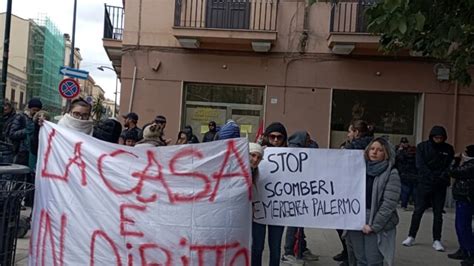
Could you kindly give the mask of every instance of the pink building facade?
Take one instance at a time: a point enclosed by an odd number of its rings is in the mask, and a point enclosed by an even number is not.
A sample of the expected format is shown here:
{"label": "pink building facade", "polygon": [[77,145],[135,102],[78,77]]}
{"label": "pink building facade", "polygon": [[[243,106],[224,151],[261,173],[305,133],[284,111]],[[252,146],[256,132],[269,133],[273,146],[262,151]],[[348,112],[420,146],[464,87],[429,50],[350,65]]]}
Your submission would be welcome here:
{"label": "pink building facade", "polygon": [[191,125],[198,138],[206,132],[208,121],[213,120],[222,125],[228,119],[234,119],[241,127],[241,134],[253,140],[261,120],[267,125],[274,121],[280,121],[286,125],[290,134],[299,130],[308,130],[322,147],[338,147],[344,140],[348,125],[354,119],[363,119],[375,124],[377,135],[389,135],[392,142],[397,143],[401,137],[407,137],[412,144],[426,139],[433,124],[442,125],[448,130],[448,142],[454,144],[458,152],[474,141],[474,86],[463,87],[445,79],[446,66],[425,58],[415,56],[407,51],[396,55],[384,55],[378,51],[378,37],[365,33],[366,25],[363,10],[375,2],[366,0],[338,1],[338,3],[322,2],[308,6],[304,1],[246,0],[238,2],[227,0],[143,0],[139,1],[124,1],[124,8],[106,6],[103,44],[122,82],[121,113],[132,111],[140,115],[139,127],[160,114],[167,117],[168,123],[166,130],[167,137],[176,139],[177,132],[186,125]]}

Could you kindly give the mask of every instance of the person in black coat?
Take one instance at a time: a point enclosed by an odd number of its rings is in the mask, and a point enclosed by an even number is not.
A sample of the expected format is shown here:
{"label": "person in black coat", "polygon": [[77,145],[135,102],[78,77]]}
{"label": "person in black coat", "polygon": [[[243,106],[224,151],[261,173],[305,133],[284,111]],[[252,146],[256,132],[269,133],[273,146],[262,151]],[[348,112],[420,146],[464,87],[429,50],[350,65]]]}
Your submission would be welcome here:
{"label": "person in black coat", "polygon": [[[348,131],[347,138],[346,142],[341,145],[342,148],[347,149],[365,150],[366,148],[372,141],[375,128],[372,127],[373,130],[369,129],[367,122],[360,120],[353,120],[349,126]],[[348,251],[347,246],[344,239],[342,238],[343,230],[338,229],[337,232],[339,236],[343,250],[332,258],[336,261],[344,262],[346,265],[348,262]]]}
{"label": "person in black coat", "polygon": [[184,127],[183,132],[187,135],[188,141],[188,142],[186,143],[191,144],[199,143],[199,141],[196,135],[193,134],[193,130],[191,126],[189,125],[188,125]]}
{"label": "person in black coat", "polygon": [[28,166],[29,160],[28,158],[29,154],[29,146],[27,142],[27,138],[26,129],[28,123],[33,123],[32,119],[35,114],[42,109],[42,102],[37,98],[32,98],[28,103],[28,108],[27,112],[23,113],[17,113],[12,119],[7,133],[7,137],[13,145],[14,149],[14,163]]}
{"label": "person in black coat", "polygon": [[415,209],[413,213],[408,238],[401,243],[405,246],[412,246],[414,242],[424,211],[432,205],[433,211],[433,248],[437,251],[445,251],[441,243],[441,236],[443,219],[442,214],[445,202],[447,189],[450,182],[448,173],[449,167],[454,157],[454,149],[450,144],[446,143],[447,137],[446,130],[441,126],[434,126],[431,130],[428,140],[417,145],[416,158],[416,165],[418,173],[418,182],[416,191]]}
{"label": "person in black coat", "polygon": [[473,265],[474,261],[474,236],[472,230],[472,218],[474,214],[474,145],[467,146],[464,154],[460,157],[455,158],[450,170],[450,176],[454,178],[455,180],[452,191],[453,197],[456,201],[456,213],[455,224],[456,232],[460,248],[455,252],[447,256],[452,259],[464,260],[461,264]]}
{"label": "person in black coat", "polygon": [[400,144],[397,149],[396,156],[396,167],[398,170],[400,175],[402,188],[401,193],[401,207],[405,210],[407,210],[409,199],[411,195],[414,199],[415,189],[417,181],[416,156],[416,147],[410,145],[407,138],[403,137],[400,142]]}
{"label": "person in black coat", "polygon": [[205,142],[210,142],[214,140],[217,132],[216,122],[214,121],[210,121],[208,125],[209,131],[205,133],[205,134],[202,140],[203,144]]}
{"label": "person in black coat", "polygon": [[106,119],[104,119],[98,122],[98,123],[94,128],[93,133],[93,137],[94,137],[101,140],[112,143],[119,143],[119,139],[121,136],[122,131],[122,127],[120,123],[116,119],[110,118]]}

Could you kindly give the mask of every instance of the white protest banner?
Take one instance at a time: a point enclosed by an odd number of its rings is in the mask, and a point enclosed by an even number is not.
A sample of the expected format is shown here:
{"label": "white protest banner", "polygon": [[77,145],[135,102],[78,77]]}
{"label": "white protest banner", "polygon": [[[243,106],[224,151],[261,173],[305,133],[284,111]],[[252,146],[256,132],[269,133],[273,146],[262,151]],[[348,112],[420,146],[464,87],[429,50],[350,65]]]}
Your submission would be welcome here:
{"label": "white protest banner", "polygon": [[365,163],[362,151],[350,150],[291,148],[266,148],[264,154],[264,158],[259,167],[260,176],[257,181],[257,190],[253,204],[255,222],[274,225],[336,229],[347,229],[360,230],[365,223]]}
{"label": "white protest banner", "polygon": [[235,139],[204,144],[149,148],[130,147],[102,142],[89,136],[47,122],[41,129],[36,180],[35,204],[30,245],[29,265],[183,265],[250,265],[251,203],[252,183],[249,171],[248,142],[244,139]]}

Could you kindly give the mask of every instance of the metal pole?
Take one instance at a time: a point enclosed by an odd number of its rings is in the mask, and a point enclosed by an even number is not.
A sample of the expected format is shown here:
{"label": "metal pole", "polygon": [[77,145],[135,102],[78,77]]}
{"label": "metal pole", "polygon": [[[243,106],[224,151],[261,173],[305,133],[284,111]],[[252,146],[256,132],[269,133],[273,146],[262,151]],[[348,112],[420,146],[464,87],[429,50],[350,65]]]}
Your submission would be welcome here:
{"label": "metal pole", "polygon": [[[75,40],[76,22],[77,4],[77,0],[74,0],[73,17],[73,24],[71,40],[71,49],[70,56],[69,67],[74,68],[74,64],[75,46]],[[71,99],[67,99],[66,102],[66,108],[65,113],[69,112],[70,107],[71,103]]]}
{"label": "metal pole", "polygon": [[7,0],[7,7],[5,19],[5,25],[4,38],[3,51],[2,74],[2,79],[0,85],[0,135],[1,139],[4,139],[3,132],[3,127],[4,123],[3,118],[3,113],[4,101],[6,94],[6,87],[8,68],[9,52],[10,38],[12,7],[12,0]]}
{"label": "metal pole", "polygon": [[71,44],[70,63],[70,67],[74,68],[74,64],[75,46],[75,40],[76,22],[77,4],[77,0],[74,0],[73,20],[72,36],[71,40]]}
{"label": "metal pole", "polygon": [[114,109],[114,117],[116,117],[117,113],[117,102],[118,86],[118,76],[116,73],[116,83],[115,94]]}

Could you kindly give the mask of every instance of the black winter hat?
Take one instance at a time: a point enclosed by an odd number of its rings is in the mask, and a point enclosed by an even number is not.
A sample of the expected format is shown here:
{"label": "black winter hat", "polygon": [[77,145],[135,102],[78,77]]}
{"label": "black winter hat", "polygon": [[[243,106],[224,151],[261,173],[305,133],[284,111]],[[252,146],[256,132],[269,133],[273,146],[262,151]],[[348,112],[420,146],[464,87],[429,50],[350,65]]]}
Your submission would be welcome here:
{"label": "black winter hat", "polygon": [[433,126],[430,132],[430,139],[431,139],[436,136],[443,136],[446,141],[447,137],[447,134],[445,128],[441,126]]}
{"label": "black winter hat", "polygon": [[267,136],[271,133],[274,132],[278,132],[284,135],[285,141],[287,138],[287,132],[285,127],[282,123],[278,122],[275,122],[271,124],[265,129],[264,135]]}
{"label": "black winter hat", "polygon": [[466,155],[469,157],[474,157],[474,144],[466,146]]}
{"label": "black winter hat", "polygon": [[42,109],[42,103],[40,99],[38,98],[32,98],[28,103],[28,107],[29,109],[37,107],[36,108]]}

